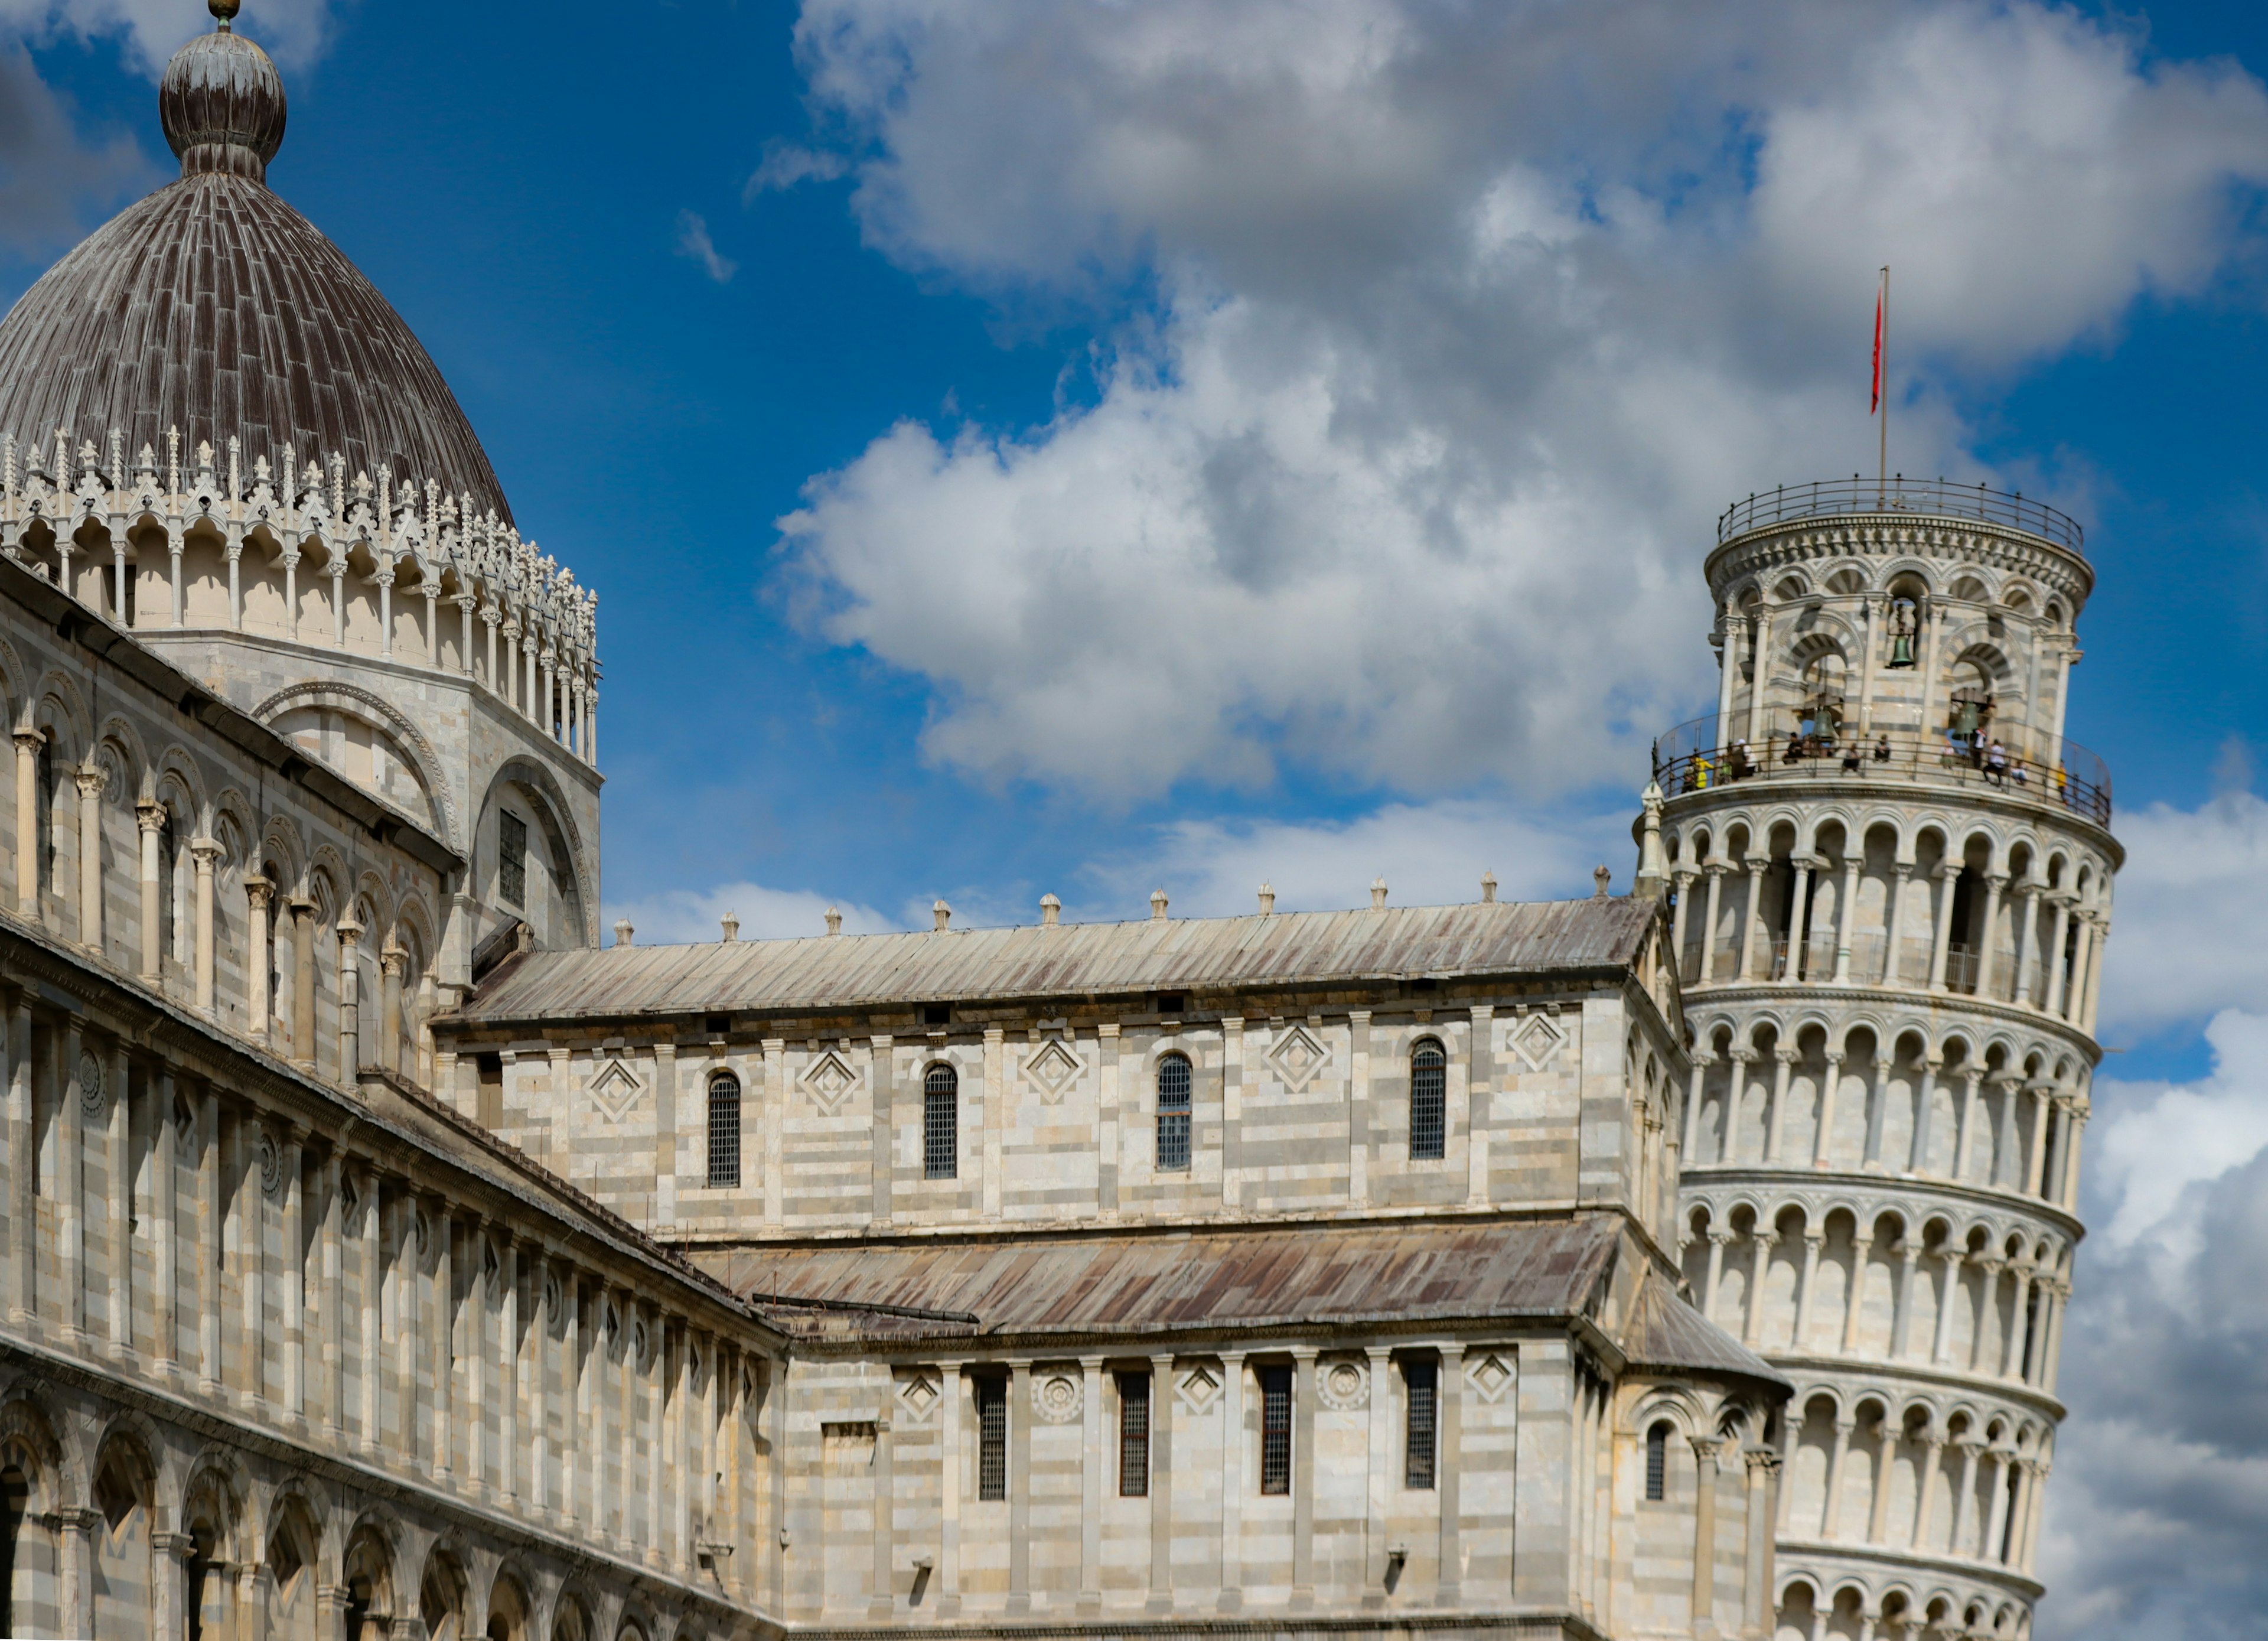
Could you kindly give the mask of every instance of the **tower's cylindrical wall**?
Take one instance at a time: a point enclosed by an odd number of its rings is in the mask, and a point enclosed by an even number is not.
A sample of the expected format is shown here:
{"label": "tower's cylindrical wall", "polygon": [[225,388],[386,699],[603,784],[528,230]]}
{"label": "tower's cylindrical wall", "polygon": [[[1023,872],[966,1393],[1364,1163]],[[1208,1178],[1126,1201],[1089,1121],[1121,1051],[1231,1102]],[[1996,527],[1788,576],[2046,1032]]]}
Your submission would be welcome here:
{"label": "tower's cylindrical wall", "polygon": [[1708,560],[1721,668],[1717,712],[1657,745],[1664,843],[1694,1061],[1680,1122],[1682,1259],[1703,1309],[1797,1382],[1785,1426],[1776,1600],[1782,1633],[1815,1635],[1815,1620],[1924,1623],[2014,1636],[2029,1629],[2043,1491],[2062,1409],[2055,1382],[2075,1244],[2078,1170],[2097,1049],[2092,1034],[2119,849],[2110,834],[2109,775],[2066,734],[2074,622],[2093,582],[2072,528],[2029,504],[2021,523],[1889,509],[1742,522]]}

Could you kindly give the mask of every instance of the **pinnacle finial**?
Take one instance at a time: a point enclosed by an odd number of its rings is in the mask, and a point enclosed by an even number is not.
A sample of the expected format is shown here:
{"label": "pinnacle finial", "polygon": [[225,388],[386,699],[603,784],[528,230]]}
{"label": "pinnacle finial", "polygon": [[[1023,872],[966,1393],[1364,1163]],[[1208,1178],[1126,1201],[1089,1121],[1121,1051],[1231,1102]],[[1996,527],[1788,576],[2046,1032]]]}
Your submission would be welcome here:
{"label": "pinnacle finial", "polygon": [[240,11],[240,0],[207,0],[209,10],[217,19],[219,32],[232,32],[233,19]]}

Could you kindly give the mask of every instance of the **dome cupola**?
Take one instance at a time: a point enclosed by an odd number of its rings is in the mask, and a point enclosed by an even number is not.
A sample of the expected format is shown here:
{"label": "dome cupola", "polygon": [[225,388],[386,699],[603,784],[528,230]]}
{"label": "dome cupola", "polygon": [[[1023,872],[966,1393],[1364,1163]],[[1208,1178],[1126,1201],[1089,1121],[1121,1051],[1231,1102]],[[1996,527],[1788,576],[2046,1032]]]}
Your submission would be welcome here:
{"label": "dome cupola", "polygon": [[263,182],[266,166],[281,147],[288,110],[283,83],[272,61],[257,44],[232,31],[237,0],[208,0],[220,27],[182,46],[168,63],[160,84],[159,106],[163,128],[172,151],[181,159],[183,176],[221,171]]}

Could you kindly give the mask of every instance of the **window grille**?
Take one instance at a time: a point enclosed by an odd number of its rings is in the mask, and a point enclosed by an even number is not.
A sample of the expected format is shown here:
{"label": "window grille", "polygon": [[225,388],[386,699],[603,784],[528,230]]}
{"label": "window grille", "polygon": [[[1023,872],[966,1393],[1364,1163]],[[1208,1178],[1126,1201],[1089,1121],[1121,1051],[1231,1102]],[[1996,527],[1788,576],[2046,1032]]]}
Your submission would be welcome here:
{"label": "window grille", "polygon": [[978,1497],[980,1500],[1005,1500],[1007,1496],[1007,1380],[998,1376],[976,1378],[974,1382],[979,1431]]}
{"label": "window grille", "polygon": [[933,1064],[924,1078],[924,1177],[931,1180],[952,1180],[957,1177],[958,1122],[957,1073],[951,1065]]}
{"label": "window grille", "polygon": [[1446,1125],[1446,1056],[1439,1044],[1429,1041],[1418,1045],[1411,1056],[1410,1130],[1410,1157],[1414,1159],[1440,1159],[1445,1157]]}
{"label": "window grille", "polygon": [[1192,1078],[1190,1064],[1186,1058],[1177,1055],[1160,1060],[1157,1075],[1157,1114],[1156,1167],[1160,1172],[1185,1171],[1190,1167],[1191,1136]]}
{"label": "window grille", "polygon": [[722,1072],[711,1079],[708,1091],[708,1185],[737,1188],[740,1183],[741,1087],[736,1077]]}
{"label": "window grille", "polygon": [[519,817],[507,811],[498,813],[499,899],[515,907],[524,907],[526,894],[526,859],[527,845],[526,823]]}
{"label": "window grille", "polygon": [[1290,1491],[1292,1462],[1292,1370],[1288,1367],[1262,1367],[1258,1372],[1263,1402],[1261,1473],[1261,1490],[1263,1495],[1285,1495]]}
{"label": "window grille", "polygon": [[1666,1498],[1668,1446],[1671,1427],[1666,1423],[1655,1424],[1649,1431],[1646,1439],[1646,1498],[1650,1501],[1660,1501]]}
{"label": "window grille", "polygon": [[1118,1375],[1120,1409],[1120,1496],[1127,1498],[1147,1498],[1149,1491],[1151,1374],[1136,1372]]}
{"label": "window grille", "polygon": [[1429,1361],[1410,1361],[1403,1365],[1406,1391],[1405,1485],[1411,1490],[1432,1490],[1437,1485],[1438,1364]]}

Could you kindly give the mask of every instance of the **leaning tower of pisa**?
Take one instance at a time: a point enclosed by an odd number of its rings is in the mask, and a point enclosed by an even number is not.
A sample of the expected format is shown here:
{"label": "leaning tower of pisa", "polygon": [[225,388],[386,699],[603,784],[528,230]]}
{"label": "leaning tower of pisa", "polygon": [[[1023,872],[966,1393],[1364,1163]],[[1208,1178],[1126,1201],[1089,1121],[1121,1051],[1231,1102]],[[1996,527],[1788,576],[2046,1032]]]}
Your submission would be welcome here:
{"label": "leaning tower of pisa", "polygon": [[2034,1567],[2058,1423],[2057,1369],[2076,1240],[2077,1171],[2097,1049],[2093,1033],[2117,847],[2104,767],[2065,734],[2076,620],[2093,583],[2075,522],[2019,495],[1904,482],[1806,486],[1757,495],[1727,510],[1706,564],[1721,671],[1716,712],[1657,741],[1640,876],[1672,891],[1694,1056],[1681,1135],[1683,1262],[1711,1317],[1774,1362],[1798,1387],[1782,1431],[1774,1600],[1778,1638],[2026,1636],[2041,1589]]}

